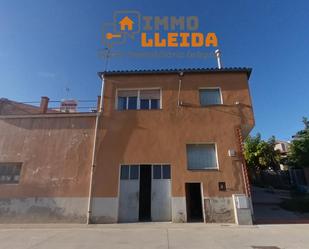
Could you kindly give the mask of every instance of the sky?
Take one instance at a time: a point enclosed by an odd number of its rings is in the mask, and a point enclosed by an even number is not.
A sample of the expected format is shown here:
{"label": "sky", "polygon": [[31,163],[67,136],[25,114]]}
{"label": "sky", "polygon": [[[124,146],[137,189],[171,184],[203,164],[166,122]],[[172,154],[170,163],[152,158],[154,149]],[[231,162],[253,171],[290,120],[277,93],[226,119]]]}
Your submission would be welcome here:
{"label": "sky", "polygon": [[[118,1],[94,0],[0,0],[0,96],[17,101],[39,101],[41,96],[47,96],[52,100],[59,100],[67,97],[85,100],[95,100],[100,93],[100,80],[96,73],[106,68],[106,59],[99,54],[106,48],[102,42],[104,24],[113,21],[113,11],[126,10],[135,10],[146,16],[197,16],[199,20],[199,30],[204,33],[215,32],[219,42],[218,46],[222,52],[222,62],[224,67],[252,67],[253,71],[249,82],[256,124],[252,134],[260,132],[265,140],[274,134],[278,139],[287,140],[303,127],[301,120],[303,116],[309,117],[309,13],[309,2],[305,0],[301,1],[277,0],[253,0],[189,1],[177,0],[173,1],[151,0],[147,1],[137,0]],[[216,60],[211,58],[131,58],[127,56],[110,57],[107,64],[108,70],[216,67]],[[137,42],[129,39],[125,45],[115,45],[111,51],[131,52],[136,51],[153,51],[155,48],[141,48]],[[215,48],[182,48],[177,51],[213,52]],[[156,48],[155,51],[176,51],[168,48]]]}

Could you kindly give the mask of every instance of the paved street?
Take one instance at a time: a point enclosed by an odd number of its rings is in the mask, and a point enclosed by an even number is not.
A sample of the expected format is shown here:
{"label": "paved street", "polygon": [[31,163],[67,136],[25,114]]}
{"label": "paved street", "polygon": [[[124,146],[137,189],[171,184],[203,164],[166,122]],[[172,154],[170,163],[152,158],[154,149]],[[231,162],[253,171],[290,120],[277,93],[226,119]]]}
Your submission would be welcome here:
{"label": "paved street", "polygon": [[289,191],[283,190],[275,190],[271,191],[268,189],[264,188],[252,187],[253,195],[252,193],[254,212],[255,220],[257,224],[280,224],[293,223],[309,223],[309,213],[292,212],[284,209],[280,207],[280,203],[285,199],[289,199],[290,195]]}
{"label": "paved street", "polygon": [[48,249],[52,248],[61,249],[69,249],[73,248],[90,249],[111,249],[115,248],[124,249],[154,248],[159,249],[171,248],[184,249],[196,249],[200,248],[219,249],[225,248],[232,249],[250,249],[254,248],[273,249],[277,248],[284,249],[304,249],[308,248],[309,242],[309,225],[270,225],[248,226],[225,225],[215,224],[182,224],[160,223],[146,223],[142,224],[124,224],[100,225],[0,225],[0,249],[34,249],[41,248]]}

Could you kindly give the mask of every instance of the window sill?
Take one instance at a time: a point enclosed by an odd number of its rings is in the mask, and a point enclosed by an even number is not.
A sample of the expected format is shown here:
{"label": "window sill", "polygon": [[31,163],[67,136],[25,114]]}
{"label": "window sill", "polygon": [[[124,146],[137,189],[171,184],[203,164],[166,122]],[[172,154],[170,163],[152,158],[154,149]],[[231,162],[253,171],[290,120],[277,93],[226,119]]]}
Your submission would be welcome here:
{"label": "window sill", "polygon": [[224,106],[224,104],[214,104],[210,105],[200,105],[201,108],[214,107]]}
{"label": "window sill", "polygon": [[123,112],[132,111],[130,112],[135,111],[148,111],[146,112],[151,111],[159,111],[164,110],[162,108],[160,109],[133,109],[121,110],[115,109],[115,111],[119,112]]}
{"label": "window sill", "polygon": [[210,171],[220,171],[219,168],[209,168],[205,169],[186,169],[189,171],[203,171],[201,172]]}

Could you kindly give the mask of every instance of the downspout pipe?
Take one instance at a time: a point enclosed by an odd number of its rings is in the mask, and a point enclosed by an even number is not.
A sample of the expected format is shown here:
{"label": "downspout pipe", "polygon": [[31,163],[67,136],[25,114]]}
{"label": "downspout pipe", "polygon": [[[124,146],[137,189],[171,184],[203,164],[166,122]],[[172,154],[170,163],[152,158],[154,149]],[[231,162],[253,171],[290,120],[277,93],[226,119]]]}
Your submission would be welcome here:
{"label": "downspout pipe", "polygon": [[184,74],[183,72],[179,72],[178,77],[179,75],[178,89],[177,104],[177,105],[179,108],[181,104],[180,97],[181,90],[182,84],[182,78]]}
{"label": "downspout pipe", "polygon": [[221,52],[218,48],[216,51],[215,49],[215,54],[217,59],[218,69],[222,69],[221,56]]}
{"label": "downspout pipe", "polygon": [[101,76],[102,81],[101,88],[101,95],[99,108],[98,108],[96,116],[95,128],[93,142],[92,158],[91,163],[91,170],[90,175],[89,192],[88,201],[87,218],[87,224],[91,224],[92,212],[92,198],[93,194],[94,178],[94,173],[96,165],[96,154],[98,138],[98,131],[100,119],[103,113],[104,92],[104,75]]}

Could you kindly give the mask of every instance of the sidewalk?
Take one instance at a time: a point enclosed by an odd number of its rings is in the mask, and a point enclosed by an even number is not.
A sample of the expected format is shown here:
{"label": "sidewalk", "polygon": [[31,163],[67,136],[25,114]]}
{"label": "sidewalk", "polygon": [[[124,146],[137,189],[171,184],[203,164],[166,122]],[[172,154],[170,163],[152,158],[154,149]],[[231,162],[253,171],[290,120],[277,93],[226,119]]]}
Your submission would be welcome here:
{"label": "sidewalk", "polygon": [[194,223],[189,224],[155,223],[140,223],[136,224],[88,225],[59,225],[55,224],[33,225],[0,225],[0,249],[35,249],[39,248],[50,249],[70,249],[75,248],[88,249],[112,249],[116,248],[123,249],[137,249],[141,248],[154,249],[168,248],[181,249],[220,249],[224,248],[233,249],[251,249],[255,248],[270,249],[303,249],[308,248],[309,242],[309,225],[272,225],[246,226]]}

